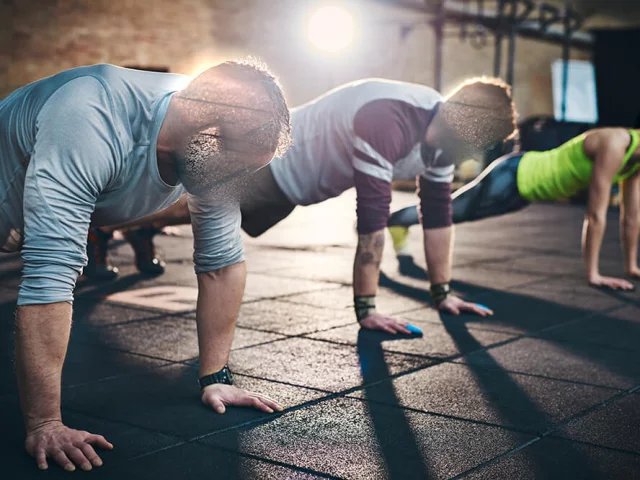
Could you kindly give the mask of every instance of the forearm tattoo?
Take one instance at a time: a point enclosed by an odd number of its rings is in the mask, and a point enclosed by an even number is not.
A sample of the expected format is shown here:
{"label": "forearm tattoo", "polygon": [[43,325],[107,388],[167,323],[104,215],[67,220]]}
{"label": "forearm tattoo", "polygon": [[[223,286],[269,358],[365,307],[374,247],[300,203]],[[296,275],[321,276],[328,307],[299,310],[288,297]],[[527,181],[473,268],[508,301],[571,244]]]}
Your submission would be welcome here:
{"label": "forearm tattoo", "polygon": [[371,234],[359,235],[358,247],[356,254],[357,264],[361,266],[374,265],[378,268],[380,267],[384,245],[384,231],[379,231]]}

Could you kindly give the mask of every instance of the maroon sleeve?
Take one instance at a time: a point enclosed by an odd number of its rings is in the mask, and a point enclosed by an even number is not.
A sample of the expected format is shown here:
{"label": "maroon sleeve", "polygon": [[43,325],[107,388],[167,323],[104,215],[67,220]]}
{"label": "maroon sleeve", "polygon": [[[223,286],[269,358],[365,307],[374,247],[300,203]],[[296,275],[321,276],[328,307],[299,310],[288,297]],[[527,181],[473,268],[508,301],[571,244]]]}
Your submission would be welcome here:
{"label": "maroon sleeve", "polygon": [[385,228],[389,217],[391,198],[391,185],[390,183],[362,173],[357,170],[354,173],[354,178],[357,195],[357,232],[362,235],[370,234]]}
{"label": "maroon sleeve", "polygon": [[400,100],[380,99],[364,105],[354,118],[354,130],[356,137],[354,148],[354,182],[357,194],[358,233],[368,234],[385,228],[388,218],[391,199],[391,182],[393,174],[393,167],[398,160],[406,157],[415,145],[423,139],[430,114],[429,110],[421,109]]}
{"label": "maroon sleeve", "polygon": [[452,209],[451,184],[447,182],[435,182],[427,179],[420,175],[418,185],[418,193],[420,200],[421,223],[424,229],[432,229],[452,226]]}

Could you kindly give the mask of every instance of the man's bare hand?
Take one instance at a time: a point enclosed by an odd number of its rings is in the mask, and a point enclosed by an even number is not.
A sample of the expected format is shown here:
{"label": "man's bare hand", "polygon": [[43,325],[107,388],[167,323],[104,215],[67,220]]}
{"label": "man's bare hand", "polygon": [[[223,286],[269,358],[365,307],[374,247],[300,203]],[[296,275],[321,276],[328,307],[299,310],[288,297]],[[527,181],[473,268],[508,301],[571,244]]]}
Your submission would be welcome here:
{"label": "man's bare hand", "polygon": [[613,289],[614,290],[634,290],[634,285],[630,282],[626,280],[613,277],[608,277],[599,275],[595,275],[588,279],[589,285],[596,287]]}
{"label": "man's bare hand", "polygon": [[458,315],[463,312],[468,312],[476,314],[483,317],[493,315],[493,311],[487,308],[485,308],[475,303],[467,302],[454,295],[449,295],[445,300],[441,302],[438,308],[441,311],[445,311],[454,315]]}
{"label": "man's bare hand", "polygon": [[275,411],[282,411],[283,409],[279,404],[269,397],[244,390],[234,386],[223,384],[216,384],[205,387],[202,393],[202,403],[210,407],[219,414],[224,414],[227,406],[235,406],[252,407],[267,413],[272,413]]}
{"label": "man's bare hand", "polygon": [[367,329],[381,331],[391,334],[404,333],[402,334],[411,335],[411,331],[407,329],[407,323],[398,321],[393,318],[378,313],[374,313],[360,321],[361,327]]}
{"label": "man's bare hand", "polygon": [[94,467],[100,467],[104,463],[94,450],[94,446],[109,450],[114,447],[102,436],[69,428],[58,421],[41,424],[27,433],[25,447],[28,453],[35,458],[38,467],[42,470],[48,469],[47,457],[52,459],[67,471],[74,471],[78,465],[82,470],[88,471]]}

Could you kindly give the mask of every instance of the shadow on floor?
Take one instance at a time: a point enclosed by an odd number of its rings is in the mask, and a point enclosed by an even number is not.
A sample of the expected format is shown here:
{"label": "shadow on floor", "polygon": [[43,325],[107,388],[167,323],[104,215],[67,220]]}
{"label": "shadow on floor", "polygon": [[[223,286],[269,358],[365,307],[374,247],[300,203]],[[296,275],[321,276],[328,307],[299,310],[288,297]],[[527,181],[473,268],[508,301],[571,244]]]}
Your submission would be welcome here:
{"label": "shadow on floor", "polygon": [[[444,313],[440,313],[442,324],[461,351],[474,352],[474,357],[481,360],[482,367],[472,363],[467,364],[484,395],[487,402],[499,410],[499,414],[506,424],[515,424],[518,419],[512,410],[500,407],[505,404],[501,399],[508,398],[526,410],[535,422],[542,424],[549,423],[545,415],[514,380],[511,376],[474,337],[468,330],[454,327],[464,323],[464,316],[458,317]],[[526,300],[540,303],[547,315],[566,314],[566,307],[539,299],[533,299],[520,295],[486,288],[458,281],[451,284],[455,290],[471,297],[491,293],[493,305],[509,304],[514,305],[522,304]],[[600,478],[607,473],[601,470],[602,466],[594,464],[591,459],[586,457],[578,449],[569,447],[563,454],[562,462],[581,465],[590,478]],[[424,301],[431,298],[427,291],[398,282],[381,273],[380,285],[413,300]],[[547,458],[535,458],[529,458],[536,471],[532,478],[554,478],[553,462],[549,462]],[[589,361],[594,361],[586,345],[555,342],[559,346]],[[606,364],[603,366],[631,378],[636,372],[621,365]],[[631,334],[635,333],[640,339],[640,324],[626,322]],[[421,275],[416,264],[411,269],[412,276],[420,274],[419,278],[425,278],[426,273],[423,269]],[[586,310],[572,308],[575,317],[593,313]],[[490,384],[486,373],[487,368],[493,371],[493,378]],[[500,375],[497,380],[500,386],[499,390],[495,390],[496,374]],[[525,449],[528,456],[537,450]],[[393,398],[394,393],[389,391],[388,395]],[[539,436],[549,432],[538,432]],[[509,318],[517,318],[516,314]]]}
{"label": "shadow on floor", "polygon": [[[392,382],[377,383],[376,393],[378,401],[382,395],[382,401],[387,405],[399,408],[386,408],[371,402],[367,402],[367,406],[378,441],[386,468],[390,479],[423,478],[434,478],[433,474],[423,460],[423,454],[420,449],[416,438],[395,393]],[[379,332],[373,332],[360,329],[357,342],[357,348],[366,398],[370,401],[370,394],[371,384],[384,377],[389,377],[391,373],[385,361],[382,341],[387,341],[392,337]],[[402,439],[400,444],[389,444],[388,439]]]}

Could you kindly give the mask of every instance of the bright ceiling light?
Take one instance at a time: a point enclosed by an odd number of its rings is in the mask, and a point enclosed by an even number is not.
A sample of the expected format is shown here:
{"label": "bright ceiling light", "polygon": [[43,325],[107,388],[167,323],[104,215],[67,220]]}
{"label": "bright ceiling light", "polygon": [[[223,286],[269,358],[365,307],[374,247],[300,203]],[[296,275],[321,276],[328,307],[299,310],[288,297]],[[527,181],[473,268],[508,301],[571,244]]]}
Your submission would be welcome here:
{"label": "bright ceiling light", "polygon": [[348,47],[353,41],[355,34],[355,29],[354,20],[352,15],[346,8],[336,5],[327,5],[317,8],[312,14],[309,19],[308,26],[308,36],[310,43],[320,50],[329,53],[336,53]]}

